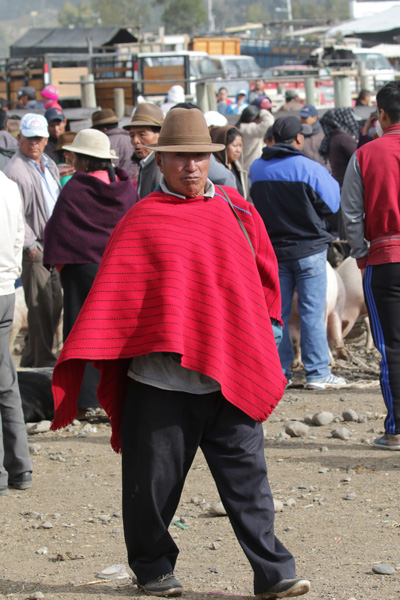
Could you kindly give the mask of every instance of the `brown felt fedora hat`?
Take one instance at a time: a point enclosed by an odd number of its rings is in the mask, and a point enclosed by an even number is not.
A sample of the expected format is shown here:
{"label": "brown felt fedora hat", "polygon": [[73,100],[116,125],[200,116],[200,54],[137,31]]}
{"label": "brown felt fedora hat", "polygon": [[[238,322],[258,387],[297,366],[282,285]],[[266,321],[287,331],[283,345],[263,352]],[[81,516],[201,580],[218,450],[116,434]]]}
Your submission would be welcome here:
{"label": "brown felt fedora hat", "polygon": [[162,128],[164,116],[160,107],[154,104],[150,103],[139,103],[134,114],[131,118],[131,122],[123,126],[124,129],[128,130],[132,127],[137,126],[158,127]]}
{"label": "brown felt fedora hat", "polygon": [[96,111],[92,114],[92,127],[97,126],[109,124],[117,124],[118,120],[113,110],[108,108]]}
{"label": "brown felt fedora hat", "polygon": [[198,109],[194,109],[177,108],[169,111],[166,116],[159,136],[158,143],[146,146],[146,147],[156,151],[167,152],[216,152],[224,149],[226,145],[212,143],[206,121],[202,112]]}

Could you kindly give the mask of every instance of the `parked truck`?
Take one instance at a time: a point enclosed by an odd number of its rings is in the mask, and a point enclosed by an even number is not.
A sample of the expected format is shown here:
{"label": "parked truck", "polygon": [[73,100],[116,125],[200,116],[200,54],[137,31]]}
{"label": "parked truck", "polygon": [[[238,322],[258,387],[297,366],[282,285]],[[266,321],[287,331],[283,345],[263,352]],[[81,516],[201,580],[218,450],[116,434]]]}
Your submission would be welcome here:
{"label": "parked truck", "polygon": [[179,52],[143,52],[136,54],[121,52],[94,54],[46,54],[42,57],[12,58],[0,59],[0,96],[7,100],[10,108],[14,108],[17,100],[17,92],[20,87],[30,85],[37,91],[37,99],[40,99],[40,91],[48,84],[56,85],[59,90],[59,100],[64,107],[79,106],[81,95],[81,78],[93,74],[97,103],[104,108],[114,106],[114,88],[123,88],[126,105],[134,105],[138,95],[161,98],[166,95],[170,87],[176,83],[182,85],[186,95],[194,95],[196,81],[216,79],[221,75],[206,52],[183,50]]}

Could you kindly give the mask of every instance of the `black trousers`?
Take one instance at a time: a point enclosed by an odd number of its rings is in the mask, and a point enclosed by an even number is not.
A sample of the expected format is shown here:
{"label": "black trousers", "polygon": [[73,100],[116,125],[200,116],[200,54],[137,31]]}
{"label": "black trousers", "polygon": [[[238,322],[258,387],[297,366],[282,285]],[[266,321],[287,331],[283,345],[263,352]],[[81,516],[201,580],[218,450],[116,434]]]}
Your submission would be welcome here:
{"label": "black trousers", "polygon": [[254,571],[254,592],[261,593],[281,579],[295,577],[294,557],[274,535],[274,507],[268,480],[264,452],[263,427],[225,400],[220,392],[203,395],[166,391],[132,381],[125,401],[122,432],[123,523],[129,563],[141,584],[173,571],[179,550],[167,530],[179,503],[185,479],[198,448],[202,449],[235,533]]}
{"label": "black trousers", "polygon": [[[65,342],[77,318],[87,296],[90,290],[98,270],[99,264],[94,263],[92,264],[68,264],[63,267],[61,271],[61,281],[64,292],[63,336]],[[100,372],[90,363],[86,364],[84,375],[78,398],[78,409],[95,408],[100,406],[97,397],[97,389],[100,378]]]}
{"label": "black trousers", "polygon": [[382,356],[380,381],[382,393],[387,410],[387,415],[385,421],[385,432],[392,434],[400,434],[400,263],[390,263],[380,265],[368,266],[365,271],[364,284],[364,291],[374,342]]}

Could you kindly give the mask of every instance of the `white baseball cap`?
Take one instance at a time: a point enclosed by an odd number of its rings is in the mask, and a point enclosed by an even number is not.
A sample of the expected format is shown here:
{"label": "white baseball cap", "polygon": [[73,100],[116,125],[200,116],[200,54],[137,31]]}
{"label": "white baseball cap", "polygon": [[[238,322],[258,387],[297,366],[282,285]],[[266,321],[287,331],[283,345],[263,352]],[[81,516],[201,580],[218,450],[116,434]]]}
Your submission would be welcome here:
{"label": "white baseball cap", "polygon": [[28,113],[21,119],[20,126],[20,133],[25,137],[44,137],[48,138],[49,134],[47,125],[48,125],[47,121],[44,116],[37,114],[32,113]]}

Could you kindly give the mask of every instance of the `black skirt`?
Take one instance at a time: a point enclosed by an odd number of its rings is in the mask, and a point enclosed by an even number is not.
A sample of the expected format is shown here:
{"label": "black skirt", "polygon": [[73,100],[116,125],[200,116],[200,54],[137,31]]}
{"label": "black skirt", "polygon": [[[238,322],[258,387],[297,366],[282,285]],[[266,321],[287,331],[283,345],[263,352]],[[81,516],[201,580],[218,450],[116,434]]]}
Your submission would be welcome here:
{"label": "black skirt", "polygon": [[[74,264],[64,266],[60,273],[64,296],[63,334],[64,342],[68,336],[75,322],[87,296],[90,290],[100,264]],[[100,380],[100,372],[93,367],[92,363],[87,363],[78,399],[78,408],[82,409],[99,407],[96,391]]]}

